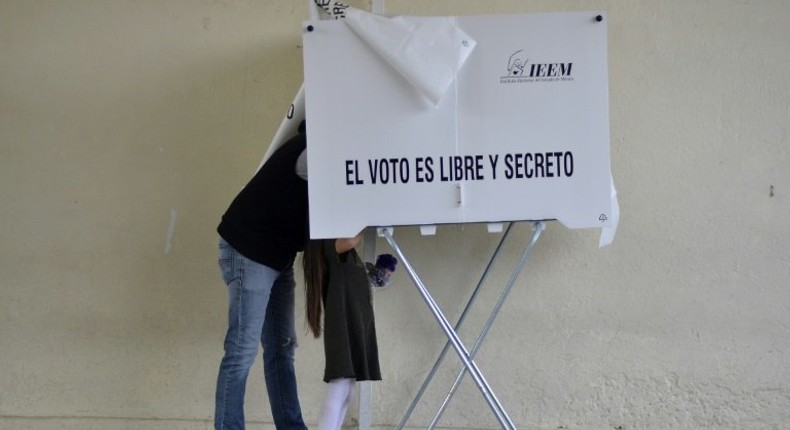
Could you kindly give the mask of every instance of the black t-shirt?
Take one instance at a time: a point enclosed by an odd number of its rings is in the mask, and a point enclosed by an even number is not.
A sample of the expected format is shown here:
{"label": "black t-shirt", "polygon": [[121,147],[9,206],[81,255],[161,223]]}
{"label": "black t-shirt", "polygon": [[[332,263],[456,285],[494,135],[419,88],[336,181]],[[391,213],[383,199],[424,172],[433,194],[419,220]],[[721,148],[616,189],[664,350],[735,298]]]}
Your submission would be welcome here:
{"label": "black t-shirt", "polygon": [[247,258],[277,270],[281,270],[292,266],[297,252],[302,251],[307,233],[308,213],[307,182],[296,174],[295,167],[298,158],[306,146],[306,137],[304,133],[300,133],[275,151],[233,201],[223,216],[217,231],[229,244]]}

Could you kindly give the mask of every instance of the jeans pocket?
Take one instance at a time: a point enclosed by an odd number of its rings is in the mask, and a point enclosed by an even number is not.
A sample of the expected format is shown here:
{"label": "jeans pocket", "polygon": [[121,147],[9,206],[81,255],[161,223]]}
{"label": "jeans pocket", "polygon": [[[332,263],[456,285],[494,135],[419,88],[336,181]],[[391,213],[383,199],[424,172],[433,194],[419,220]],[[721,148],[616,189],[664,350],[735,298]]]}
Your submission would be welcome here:
{"label": "jeans pocket", "polygon": [[220,273],[224,282],[229,284],[237,277],[235,273],[237,265],[233,263],[238,257],[237,253],[234,248],[223,239],[220,239],[218,253],[218,262]]}

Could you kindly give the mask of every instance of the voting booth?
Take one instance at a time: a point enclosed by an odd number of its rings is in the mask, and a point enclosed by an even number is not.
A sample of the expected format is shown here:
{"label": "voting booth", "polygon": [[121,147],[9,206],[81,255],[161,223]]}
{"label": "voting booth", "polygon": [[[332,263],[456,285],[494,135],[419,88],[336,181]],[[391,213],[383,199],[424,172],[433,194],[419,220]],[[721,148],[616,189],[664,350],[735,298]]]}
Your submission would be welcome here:
{"label": "voting booth", "polygon": [[351,237],[367,226],[383,226],[555,219],[570,228],[610,227],[612,212],[610,177],[606,28],[602,14],[588,12],[491,16],[385,18],[358,11],[342,20],[315,21],[305,24],[304,55],[311,235],[316,238]]}
{"label": "voting booth", "polygon": [[[434,428],[463,376],[470,374],[502,428],[516,428],[473,359],[545,228],[544,221],[555,220],[569,228],[602,228],[601,246],[611,244],[620,214],[610,170],[606,20],[604,12],[584,12],[442,17],[384,17],[361,11],[333,1],[314,0],[332,19],[312,19],[303,24],[304,68],[305,80],[263,160],[291,134],[303,118],[306,122],[311,238],[352,237],[367,228],[365,257],[370,261],[369,245],[375,242],[374,231],[387,240],[448,339],[445,346],[397,428],[402,429],[448,351],[453,348],[464,366],[429,428]],[[481,223],[493,232],[504,232],[460,318],[451,325],[394,237],[397,226],[420,226],[422,233],[433,234],[438,224]],[[532,222],[532,235],[524,244],[524,250],[475,344],[467,348],[456,335],[510,233],[514,222]]]}

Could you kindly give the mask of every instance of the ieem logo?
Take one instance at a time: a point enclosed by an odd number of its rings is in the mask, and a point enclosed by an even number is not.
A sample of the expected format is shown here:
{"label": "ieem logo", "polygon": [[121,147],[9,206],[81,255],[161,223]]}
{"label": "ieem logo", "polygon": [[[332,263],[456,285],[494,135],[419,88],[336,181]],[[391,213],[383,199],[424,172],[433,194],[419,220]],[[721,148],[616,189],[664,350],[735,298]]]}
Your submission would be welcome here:
{"label": "ieem logo", "polygon": [[524,83],[541,82],[564,81],[570,81],[574,80],[572,75],[573,63],[569,62],[539,63],[530,63],[528,58],[524,50],[518,50],[509,56],[505,75],[500,76],[500,83]]}

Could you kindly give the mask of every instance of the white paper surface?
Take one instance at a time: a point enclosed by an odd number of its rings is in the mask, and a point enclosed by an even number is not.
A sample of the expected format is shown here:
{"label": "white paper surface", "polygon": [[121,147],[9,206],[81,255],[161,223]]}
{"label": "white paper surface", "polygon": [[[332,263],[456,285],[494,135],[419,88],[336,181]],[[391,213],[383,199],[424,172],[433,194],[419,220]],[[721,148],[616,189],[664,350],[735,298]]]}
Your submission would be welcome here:
{"label": "white paper surface", "polygon": [[382,17],[353,8],[346,10],[346,24],[379,55],[419,91],[432,105],[436,106],[475,46],[476,42],[456,26],[454,17],[409,17],[399,16],[391,18]]}
{"label": "white paper surface", "polygon": [[620,213],[619,203],[617,198],[617,194],[613,179],[611,179],[611,195],[612,205],[610,226],[602,228],[599,243],[599,248],[602,248],[611,244],[614,240],[619,223]]}

